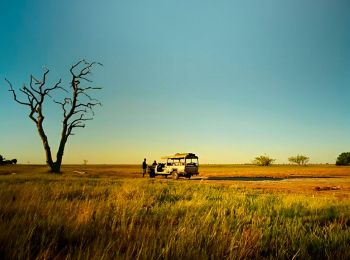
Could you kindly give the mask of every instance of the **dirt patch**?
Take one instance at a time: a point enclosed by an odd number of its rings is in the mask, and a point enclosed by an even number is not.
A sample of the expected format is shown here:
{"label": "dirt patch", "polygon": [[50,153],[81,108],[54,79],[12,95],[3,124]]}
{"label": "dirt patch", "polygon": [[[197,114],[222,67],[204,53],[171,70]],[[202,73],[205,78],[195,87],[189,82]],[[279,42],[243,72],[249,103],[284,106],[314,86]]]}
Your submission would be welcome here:
{"label": "dirt patch", "polygon": [[[239,165],[202,165],[199,169],[200,173],[198,177],[195,177],[189,182],[194,183],[222,185],[236,185],[249,188],[262,189],[278,193],[289,193],[304,194],[307,196],[330,196],[342,198],[350,198],[350,167],[339,167],[332,165],[313,165],[306,167],[290,166],[286,165],[263,167]],[[105,180],[142,178],[142,170],[140,165],[63,165],[61,169],[63,174],[59,178],[73,178],[86,179],[88,182],[94,179]],[[0,165],[0,181],[5,179],[10,180],[24,176],[35,174],[37,178],[51,176],[46,165]],[[166,180],[164,177],[157,176],[153,181],[162,181]],[[179,181],[184,182],[188,182],[187,178],[180,178]],[[173,182],[169,177],[166,181]],[[86,174],[80,174],[76,172],[83,172]],[[149,180],[148,176],[143,179]],[[11,173],[17,173],[15,176]],[[340,187],[335,189],[331,187]]]}

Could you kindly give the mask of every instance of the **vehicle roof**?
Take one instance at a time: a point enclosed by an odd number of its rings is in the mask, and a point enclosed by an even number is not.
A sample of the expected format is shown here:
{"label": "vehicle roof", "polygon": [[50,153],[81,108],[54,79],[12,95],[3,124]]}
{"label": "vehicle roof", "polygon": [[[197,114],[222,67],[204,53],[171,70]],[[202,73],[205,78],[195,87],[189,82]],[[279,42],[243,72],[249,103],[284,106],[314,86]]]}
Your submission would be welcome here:
{"label": "vehicle roof", "polygon": [[176,153],[175,155],[171,156],[164,156],[160,158],[163,159],[186,159],[184,158],[189,159],[198,159],[198,156],[194,155],[196,154],[190,153]]}

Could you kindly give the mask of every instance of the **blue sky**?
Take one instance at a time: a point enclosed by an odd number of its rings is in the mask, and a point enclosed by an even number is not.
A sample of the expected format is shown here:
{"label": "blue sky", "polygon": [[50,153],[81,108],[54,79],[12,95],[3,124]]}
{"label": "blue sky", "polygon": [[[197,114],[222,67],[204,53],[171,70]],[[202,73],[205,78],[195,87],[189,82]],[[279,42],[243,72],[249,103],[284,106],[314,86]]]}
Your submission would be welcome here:
{"label": "blue sky", "polygon": [[[193,152],[198,154],[202,163],[245,163],[265,153],[277,159],[276,163],[286,163],[288,157],[300,154],[308,155],[313,163],[333,163],[340,152],[350,151],[350,29],[350,1],[276,1],[67,1],[13,1],[3,0],[0,4],[0,79],[8,78],[17,90],[24,83],[29,84],[29,74],[40,77],[43,71],[41,67],[46,66],[51,70],[48,76],[48,87],[62,78],[63,86],[68,86],[70,66],[81,59],[101,62],[104,66],[94,68],[93,84],[104,89],[92,94],[103,103],[103,107],[95,108],[95,120],[87,122],[85,129],[78,129],[68,142],[63,163],[83,163],[84,158],[91,163],[140,163],[145,156],[149,161],[178,152]],[[0,124],[0,154],[10,159],[17,158],[20,163],[45,163],[44,151],[34,123],[28,118],[29,109],[14,102],[5,80],[0,83],[0,108],[2,112]],[[54,155],[57,149],[61,128],[61,112],[56,104],[47,100],[45,126]],[[64,95],[58,91],[56,100]]]}

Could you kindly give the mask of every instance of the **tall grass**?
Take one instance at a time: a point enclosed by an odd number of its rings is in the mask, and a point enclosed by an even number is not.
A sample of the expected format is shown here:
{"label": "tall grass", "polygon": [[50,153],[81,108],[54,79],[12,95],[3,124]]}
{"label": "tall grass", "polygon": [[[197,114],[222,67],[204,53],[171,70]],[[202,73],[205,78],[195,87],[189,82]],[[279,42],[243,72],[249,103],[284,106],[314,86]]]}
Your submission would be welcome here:
{"label": "tall grass", "polygon": [[278,195],[240,187],[167,180],[132,179],[111,181],[107,178],[77,178],[61,176],[44,176],[40,178],[34,175],[9,176],[0,176],[0,259],[7,259],[294,259],[350,259],[350,202],[326,197],[314,198],[297,195]]}

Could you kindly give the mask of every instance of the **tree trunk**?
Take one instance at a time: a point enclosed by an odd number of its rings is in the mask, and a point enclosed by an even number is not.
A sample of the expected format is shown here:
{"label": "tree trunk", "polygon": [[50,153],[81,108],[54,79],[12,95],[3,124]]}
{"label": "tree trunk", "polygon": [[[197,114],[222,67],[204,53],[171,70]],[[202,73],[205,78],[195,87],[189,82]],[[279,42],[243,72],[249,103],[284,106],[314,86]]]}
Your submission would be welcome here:
{"label": "tree trunk", "polygon": [[60,173],[60,169],[62,162],[65,146],[66,143],[68,138],[67,131],[67,125],[66,120],[64,120],[63,125],[63,126],[59,148],[56,157],[56,162],[54,162],[52,158],[51,151],[48,141],[48,139],[43,129],[42,124],[44,118],[40,112],[42,111],[40,109],[37,126],[39,135],[41,137],[43,144],[46,156],[46,162],[52,173]]}
{"label": "tree trunk", "polygon": [[57,173],[56,169],[55,164],[52,159],[51,150],[48,141],[48,139],[43,129],[41,124],[38,124],[37,127],[39,135],[43,143],[43,145],[45,152],[46,159],[46,163],[51,170],[53,172]]}
{"label": "tree trunk", "polygon": [[40,111],[38,119],[37,127],[40,138],[42,139],[43,145],[45,152],[46,158],[46,162],[47,166],[51,169],[51,172],[56,173],[60,173],[60,168],[62,160],[62,155],[61,158],[60,163],[58,164],[52,160],[51,148],[50,148],[47,136],[46,135],[42,126],[42,121],[43,123],[44,118],[41,113],[41,111]]}
{"label": "tree trunk", "polygon": [[61,166],[64,153],[65,146],[67,139],[65,136],[65,135],[62,134],[62,136],[56,158],[57,158],[55,164],[55,170],[52,172],[59,173],[60,173],[60,168]]}

